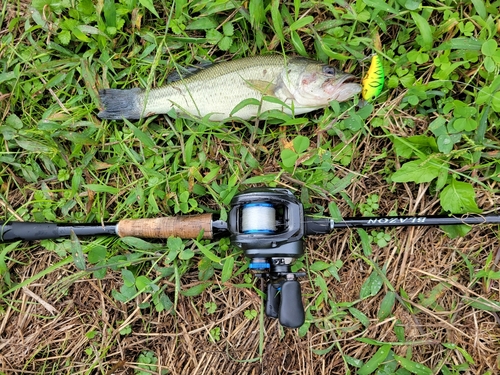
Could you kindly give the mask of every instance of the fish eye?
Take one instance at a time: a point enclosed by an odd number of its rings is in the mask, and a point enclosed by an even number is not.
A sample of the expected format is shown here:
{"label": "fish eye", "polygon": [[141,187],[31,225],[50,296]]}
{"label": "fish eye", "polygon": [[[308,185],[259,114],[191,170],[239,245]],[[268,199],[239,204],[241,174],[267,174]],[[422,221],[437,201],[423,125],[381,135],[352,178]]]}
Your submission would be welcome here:
{"label": "fish eye", "polygon": [[335,75],[336,73],[336,72],[335,68],[332,67],[327,65],[323,67],[323,73],[324,73],[328,75]]}

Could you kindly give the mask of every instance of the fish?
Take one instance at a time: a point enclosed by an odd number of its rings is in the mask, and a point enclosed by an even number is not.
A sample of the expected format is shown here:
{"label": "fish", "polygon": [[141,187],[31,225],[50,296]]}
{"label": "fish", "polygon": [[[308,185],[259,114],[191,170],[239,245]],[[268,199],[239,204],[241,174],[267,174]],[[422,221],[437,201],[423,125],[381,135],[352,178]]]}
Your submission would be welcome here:
{"label": "fish", "polygon": [[300,57],[289,57],[282,55],[270,55],[249,57],[213,64],[189,75],[182,77],[162,87],[145,90],[140,88],[122,89],[105,89],[98,91],[103,108],[98,114],[100,119],[119,120],[123,119],[136,120],[158,114],[175,114],[180,117],[195,118],[207,118],[212,121],[222,121],[228,119],[249,120],[271,110],[278,110],[288,114],[299,115],[326,107],[332,101],[344,102],[361,92],[361,85],[356,82],[356,77],[321,62]]}
{"label": "fish", "polygon": [[371,63],[369,69],[364,77],[362,81],[362,98],[367,101],[374,100],[382,91],[384,83],[384,71],[383,67],[382,62],[379,56],[375,54],[372,57]]}

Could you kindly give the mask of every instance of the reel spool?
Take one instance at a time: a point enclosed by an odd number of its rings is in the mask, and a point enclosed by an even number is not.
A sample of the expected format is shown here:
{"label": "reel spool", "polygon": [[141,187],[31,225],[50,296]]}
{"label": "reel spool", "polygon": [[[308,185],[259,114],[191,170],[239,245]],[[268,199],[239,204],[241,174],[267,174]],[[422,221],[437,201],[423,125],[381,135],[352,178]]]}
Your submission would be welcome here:
{"label": "reel spool", "polygon": [[241,222],[242,232],[245,234],[276,234],[276,210],[272,204],[267,202],[257,202],[255,203],[248,203],[243,206],[241,214]]}

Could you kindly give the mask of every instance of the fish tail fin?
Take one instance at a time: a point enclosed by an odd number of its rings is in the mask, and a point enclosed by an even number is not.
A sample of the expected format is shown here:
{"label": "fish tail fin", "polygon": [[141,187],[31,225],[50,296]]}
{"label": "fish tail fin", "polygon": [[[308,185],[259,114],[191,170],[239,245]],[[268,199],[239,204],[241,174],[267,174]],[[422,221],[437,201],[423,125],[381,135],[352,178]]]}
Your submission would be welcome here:
{"label": "fish tail fin", "polygon": [[104,108],[97,116],[102,119],[119,120],[124,119],[139,119],[143,117],[143,109],[140,103],[141,102],[139,96],[143,90],[139,88],[135,88],[131,89],[127,89],[123,90],[119,89],[104,89],[99,91],[101,101]]}

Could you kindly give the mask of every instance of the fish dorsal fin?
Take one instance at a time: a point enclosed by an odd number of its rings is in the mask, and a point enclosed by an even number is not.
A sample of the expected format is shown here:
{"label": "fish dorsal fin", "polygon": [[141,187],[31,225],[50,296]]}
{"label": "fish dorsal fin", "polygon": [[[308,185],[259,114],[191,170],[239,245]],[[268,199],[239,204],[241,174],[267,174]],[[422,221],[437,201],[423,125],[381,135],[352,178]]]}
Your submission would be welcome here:
{"label": "fish dorsal fin", "polygon": [[197,64],[185,67],[176,64],[175,70],[167,76],[167,83],[170,83],[182,80],[192,76],[209,67],[215,64],[209,61],[208,61],[203,61]]}
{"label": "fish dorsal fin", "polygon": [[246,81],[249,87],[250,87],[258,91],[264,95],[271,96],[275,96],[276,84],[273,83],[268,81],[258,80],[253,80],[251,79]]}

